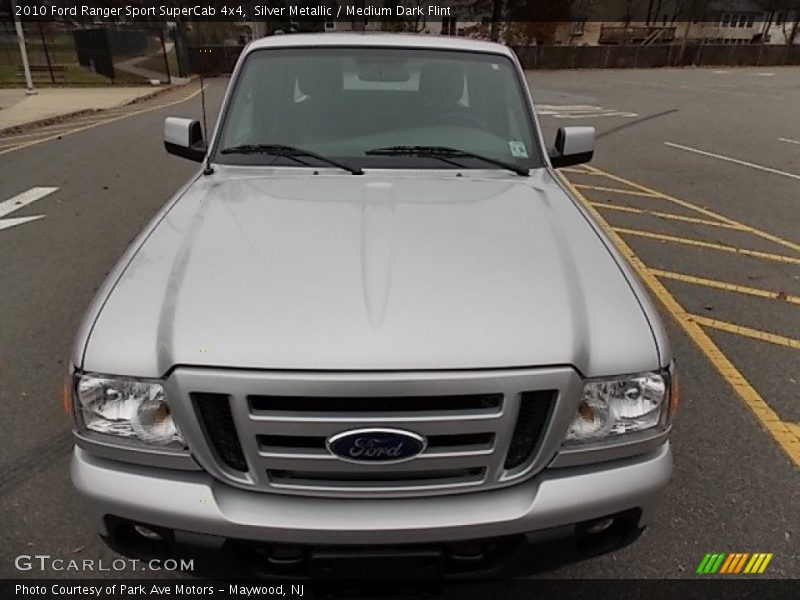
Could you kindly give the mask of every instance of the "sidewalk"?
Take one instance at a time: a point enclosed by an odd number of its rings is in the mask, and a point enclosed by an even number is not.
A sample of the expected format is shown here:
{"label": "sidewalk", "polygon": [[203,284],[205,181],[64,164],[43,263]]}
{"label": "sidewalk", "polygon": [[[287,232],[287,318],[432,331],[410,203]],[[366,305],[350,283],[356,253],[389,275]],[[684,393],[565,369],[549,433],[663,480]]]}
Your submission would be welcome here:
{"label": "sidewalk", "polygon": [[[144,68],[138,65],[153,57],[163,57],[161,48],[157,51],[145,56],[138,56],[122,61],[114,63],[114,68],[119,70],[147,80],[161,80],[165,73]],[[168,54],[174,47],[174,42],[166,42],[163,50]],[[172,76],[173,83],[180,83],[183,79]]]}
{"label": "sidewalk", "polygon": [[5,89],[0,87],[0,131],[39,121],[65,116],[72,113],[117,107],[164,89],[169,86],[153,87],[133,87],[41,88],[36,95],[27,96],[24,89],[16,88]]}

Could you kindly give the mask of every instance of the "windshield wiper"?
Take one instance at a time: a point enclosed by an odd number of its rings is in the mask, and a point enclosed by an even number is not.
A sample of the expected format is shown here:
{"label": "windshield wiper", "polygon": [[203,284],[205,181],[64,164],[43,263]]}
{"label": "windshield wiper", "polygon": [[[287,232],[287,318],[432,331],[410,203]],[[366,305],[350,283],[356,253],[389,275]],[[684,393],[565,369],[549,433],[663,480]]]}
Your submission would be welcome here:
{"label": "windshield wiper", "polygon": [[442,146],[392,146],[390,147],[380,148],[364,151],[368,155],[401,156],[409,156],[437,158],[453,164],[449,159],[466,158],[476,159],[511,171],[521,176],[529,176],[528,169],[521,167],[509,162],[454,148]]}
{"label": "windshield wiper", "polygon": [[260,154],[290,158],[304,165],[309,165],[306,161],[300,160],[300,157],[310,157],[327,164],[347,171],[355,175],[361,175],[365,173],[361,168],[352,166],[334,159],[323,156],[308,150],[291,146],[276,144],[243,144],[225,148],[220,151],[221,154]]}

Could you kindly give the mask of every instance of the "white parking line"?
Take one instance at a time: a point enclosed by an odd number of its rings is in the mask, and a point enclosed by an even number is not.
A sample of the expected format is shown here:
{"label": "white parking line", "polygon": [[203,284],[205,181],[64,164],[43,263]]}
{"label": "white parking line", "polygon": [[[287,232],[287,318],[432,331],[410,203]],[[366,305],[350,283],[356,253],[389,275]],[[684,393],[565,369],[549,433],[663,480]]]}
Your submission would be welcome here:
{"label": "white parking line", "polygon": [[665,141],[665,145],[673,148],[680,149],[697,154],[710,157],[763,171],[798,180],[800,180],[800,175],[783,171],[769,167],[722,155],[713,153],[695,148]]}
{"label": "white parking line", "polygon": [[599,106],[589,105],[567,105],[537,104],[537,114],[551,116],[555,118],[566,119],[578,119],[596,117],[625,117],[630,118],[638,116],[637,113],[612,109],[607,109]]}
{"label": "white parking line", "polygon": [[778,138],[780,142],[781,141],[787,143],[795,144],[800,145],[800,140],[796,140],[787,138]]}
{"label": "white parking line", "polygon": [[6,219],[0,219],[0,230],[8,229],[9,228],[29,222],[41,219],[45,217],[45,215],[36,215],[36,216],[16,218]]}
{"label": "white parking line", "polygon": [[38,215],[27,217],[8,219],[1,219],[1,218],[14,212],[24,207],[57,191],[60,188],[54,187],[34,187],[11,198],[5,201],[0,202],[0,230],[6,229],[32,221],[44,218],[45,215]]}

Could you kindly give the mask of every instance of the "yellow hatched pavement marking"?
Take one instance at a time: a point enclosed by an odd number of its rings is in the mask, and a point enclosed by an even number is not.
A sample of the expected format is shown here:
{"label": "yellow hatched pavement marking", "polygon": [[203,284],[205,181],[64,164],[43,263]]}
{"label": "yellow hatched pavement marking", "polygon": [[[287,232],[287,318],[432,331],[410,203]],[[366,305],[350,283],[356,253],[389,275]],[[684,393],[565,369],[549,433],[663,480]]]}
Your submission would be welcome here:
{"label": "yellow hatched pavement marking", "polygon": [[779,262],[793,264],[800,264],[800,257],[794,257],[747,249],[693,239],[656,233],[647,231],[625,228],[613,228],[616,232],[668,242],[707,248],[737,254]]}
{"label": "yellow hatched pavement marking", "polygon": [[800,340],[798,340],[764,331],[743,326],[732,323],[709,318],[699,315],[690,315],[690,317],[701,325],[722,331],[762,341],[795,349],[800,349]]}
{"label": "yellow hatched pavement marking", "polygon": [[660,197],[651,193],[647,193],[634,190],[627,190],[602,186],[589,185],[583,184],[574,184],[576,188],[597,191],[642,197],[656,198]]}
{"label": "yellow hatched pavement marking", "polygon": [[711,362],[718,371],[745,403],[757,419],[783,450],[796,467],[800,468],[800,436],[795,428],[783,422],[752,385],[719,348],[698,322],[697,324],[654,274],[649,269],[632,249],[591,204],[589,200],[564,177],[561,178],[564,182],[606,232],[621,253],[666,309]]}
{"label": "yellow hatched pavement marking", "polygon": [[665,219],[723,228],[748,232],[747,228],[739,225],[733,225],[716,221],[657,211],[653,211],[627,206],[618,205],[599,202],[592,202],[592,205],[598,208],[638,214],[644,214],[654,216]]}
{"label": "yellow hatched pavement marking", "polygon": [[800,252],[800,244],[785,239],[781,237],[745,224],[710,210],[703,208],[692,203],[658,191],[586,164],[586,168],[597,174],[617,182],[633,187],[635,190],[647,193],[697,212],[713,219],[721,221],[730,225],[735,225],[752,234]]}
{"label": "yellow hatched pavement marking", "polygon": [[588,175],[592,175],[593,173],[587,170],[574,168],[562,167],[560,171],[569,173],[578,174]]}
{"label": "yellow hatched pavement marking", "polygon": [[651,272],[660,277],[727,291],[764,298],[777,300],[793,304],[800,304],[800,296],[784,294],[767,290],[756,288],[705,278],[652,268]]}

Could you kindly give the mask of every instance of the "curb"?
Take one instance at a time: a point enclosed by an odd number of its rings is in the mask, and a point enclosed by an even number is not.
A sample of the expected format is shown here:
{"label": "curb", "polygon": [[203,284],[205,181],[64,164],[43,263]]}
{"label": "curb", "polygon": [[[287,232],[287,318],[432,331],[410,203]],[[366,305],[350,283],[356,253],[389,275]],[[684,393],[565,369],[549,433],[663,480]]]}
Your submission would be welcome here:
{"label": "curb", "polygon": [[0,129],[0,135],[22,133],[27,131],[33,129],[59,123],[67,120],[101,111],[103,109],[84,109],[55,116],[28,122],[18,125]]}
{"label": "curb", "polygon": [[9,127],[0,129],[0,135],[5,135],[21,133],[35,129],[67,121],[79,117],[102,112],[114,108],[119,108],[125,106],[133,105],[153,99],[174,89],[191,83],[198,78],[195,76],[191,76],[186,83],[178,84],[168,84],[150,93],[138,97],[113,107],[97,109],[93,108],[80,110],[32,121]]}

